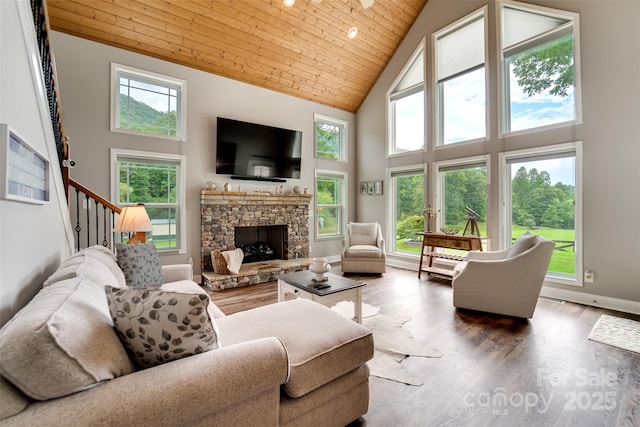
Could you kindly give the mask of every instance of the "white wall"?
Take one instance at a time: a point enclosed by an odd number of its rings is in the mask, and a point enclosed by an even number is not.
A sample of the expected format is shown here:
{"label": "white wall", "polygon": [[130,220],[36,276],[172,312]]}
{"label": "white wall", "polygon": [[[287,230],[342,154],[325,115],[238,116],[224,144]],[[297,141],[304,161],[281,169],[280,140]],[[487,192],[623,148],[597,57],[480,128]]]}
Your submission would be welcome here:
{"label": "white wall", "polygon": [[[640,229],[638,225],[640,209],[640,37],[640,1],[572,1],[532,0],[531,3],[580,13],[583,111],[583,124],[566,128],[500,140],[497,136],[497,77],[494,62],[488,63],[491,86],[488,108],[492,119],[489,140],[484,143],[466,145],[445,150],[429,150],[424,153],[424,160],[429,166],[428,182],[434,161],[490,153],[492,166],[498,164],[497,154],[501,151],[582,140],[584,151],[584,267],[595,271],[595,282],[580,288],[564,287],[578,294],[576,299],[588,303],[594,302],[585,295],[630,301],[640,302]],[[489,53],[491,62],[496,58],[495,34],[496,2],[489,0],[465,1],[430,0],[422,12],[358,112],[358,180],[379,179],[386,168],[416,161],[400,158],[386,159],[386,103],[385,94],[422,39],[426,36],[426,64],[433,64],[430,34],[489,3]],[[363,196],[357,198],[358,220],[377,221],[387,225],[387,212],[381,209],[376,198]],[[496,210],[498,201],[496,184],[489,187],[489,235],[498,229]],[[432,92],[432,70],[427,69],[427,92]],[[432,129],[431,104],[427,108],[426,124]],[[490,182],[497,183],[497,168],[493,167]],[[562,285],[548,285],[554,289],[563,289]],[[431,197],[433,190],[427,190],[427,197]]]}
{"label": "white wall", "polygon": [[[47,111],[46,96],[42,94],[32,71],[32,61],[38,60],[29,54],[28,45],[36,46],[29,0],[2,0],[0,4],[0,122],[9,125],[34,148],[51,161],[51,201],[43,205],[24,203],[0,199],[0,326],[10,319],[14,313],[35,295],[46,278],[72,250],[72,237],[60,175],[50,121]],[[7,156],[3,152],[0,158],[4,162]]]}
{"label": "white wall", "polygon": [[[314,193],[314,168],[347,170],[351,179],[355,179],[355,162],[348,164],[314,159],[314,112],[349,122],[349,140],[355,141],[355,114],[350,113],[157,59],[53,31],[53,43],[60,80],[65,127],[71,139],[71,156],[76,162],[76,166],[71,172],[73,178],[104,196],[109,196],[109,151],[111,147],[179,154],[187,156],[187,254],[161,256],[164,264],[185,262],[189,256],[193,256],[195,271],[199,274],[200,246],[200,191],[208,180],[215,181],[219,190],[226,181],[232,182],[232,189],[241,184],[243,190],[277,186],[254,181],[231,181],[228,176],[215,175],[215,123],[218,116],[303,131],[302,179],[288,179],[284,189],[290,191],[296,185],[309,188],[309,192]],[[187,80],[187,141],[181,142],[109,132],[110,85],[110,65],[112,61],[118,63]],[[312,256],[326,256],[339,254],[342,246],[341,241],[313,242],[313,217],[310,221]],[[355,215],[355,195],[350,195],[351,217]],[[355,159],[355,144],[352,144],[348,158]]]}

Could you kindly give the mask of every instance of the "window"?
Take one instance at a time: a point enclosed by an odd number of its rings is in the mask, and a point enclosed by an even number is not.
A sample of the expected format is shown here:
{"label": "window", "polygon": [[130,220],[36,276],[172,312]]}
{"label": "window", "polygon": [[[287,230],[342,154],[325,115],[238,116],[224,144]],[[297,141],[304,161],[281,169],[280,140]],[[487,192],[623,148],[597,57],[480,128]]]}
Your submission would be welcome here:
{"label": "window", "polygon": [[347,161],[347,130],[348,122],[323,116],[317,114],[314,115],[315,127],[316,155],[319,158],[325,158]]}
{"label": "window", "polygon": [[153,225],[152,239],[158,251],[177,250],[184,254],[185,248],[186,225],[184,221],[185,216],[185,193],[184,189],[186,160],[184,156],[124,150],[112,149],[112,160],[113,182],[112,197],[122,207],[139,203],[144,203]]}
{"label": "window", "polygon": [[485,43],[485,23],[483,10],[433,35],[435,39],[437,89],[436,112],[437,116],[436,137],[436,145],[444,145],[486,137]]}
{"label": "window", "polygon": [[515,238],[528,231],[554,241],[556,245],[548,270],[548,279],[560,282],[575,283],[581,278],[577,273],[581,268],[580,253],[581,229],[579,216],[580,208],[580,161],[581,144],[571,143],[552,148],[527,150],[502,154],[504,188],[503,245],[507,248]]}
{"label": "window", "polygon": [[402,169],[392,170],[390,174],[390,204],[391,220],[389,250],[393,252],[419,255],[421,248],[421,237],[416,233],[424,231],[424,220],[423,213],[425,205],[424,191],[425,187],[425,174],[423,165],[418,169]]}
{"label": "window", "polygon": [[111,130],[113,131],[141,133],[168,138],[185,140],[185,103],[186,81],[172,78],[112,63],[112,99]]}
{"label": "window", "polygon": [[346,173],[323,171],[317,171],[316,176],[316,208],[317,216],[316,227],[316,239],[329,238],[342,238],[344,227],[344,220],[346,217],[346,190],[345,186],[346,178]]}
{"label": "window", "polygon": [[389,111],[390,117],[389,154],[396,154],[425,149],[425,136],[424,118],[425,114],[424,97],[424,59],[423,48],[422,44],[410,61],[408,67],[401,75],[398,82],[394,84],[388,96],[389,100]]}
{"label": "window", "polygon": [[501,33],[503,96],[502,132],[507,133],[573,121],[578,117],[576,97],[578,93],[577,89],[578,65],[576,57],[578,15],[535,6],[525,7],[517,3],[504,3],[501,8],[502,29]]}
{"label": "window", "polygon": [[[486,226],[487,222],[487,160],[485,157],[462,159],[454,161],[437,163],[437,180],[436,195],[438,216],[437,220],[438,228],[443,227],[459,230],[459,234],[479,234],[483,236],[487,236]],[[471,229],[470,217],[474,218],[479,230]],[[446,252],[459,253],[447,249]],[[482,245],[487,245],[485,240]]]}

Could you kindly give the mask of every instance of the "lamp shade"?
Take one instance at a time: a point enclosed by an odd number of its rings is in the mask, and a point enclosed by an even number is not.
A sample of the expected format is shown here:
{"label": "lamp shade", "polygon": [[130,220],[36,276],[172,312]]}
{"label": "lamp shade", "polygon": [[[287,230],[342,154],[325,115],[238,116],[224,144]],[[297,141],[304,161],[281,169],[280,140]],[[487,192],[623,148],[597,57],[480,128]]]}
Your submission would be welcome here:
{"label": "lamp shade", "polygon": [[152,223],[143,204],[139,204],[137,205],[124,207],[119,215],[118,219],[114,228],[114,231],[123,232],[146,232],[153,231]]}

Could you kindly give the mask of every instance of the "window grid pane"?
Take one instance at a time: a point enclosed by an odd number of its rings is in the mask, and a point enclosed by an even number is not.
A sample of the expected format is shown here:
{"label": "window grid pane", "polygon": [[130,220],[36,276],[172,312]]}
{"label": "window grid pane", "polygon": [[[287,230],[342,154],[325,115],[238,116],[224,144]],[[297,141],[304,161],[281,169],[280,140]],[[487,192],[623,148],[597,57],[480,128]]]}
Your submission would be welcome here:
{"label": "window grid pane", "polygon": [[146,80],[129,76],[120,70],[117,78],[119,85],[119,99],[116,105],[120,107],[116,114],[116,128],[130,130],[160,135],[179,136],[178,119],[182,114],[179,109],[180,89],[171,84],[151,79]]}
{"label": "window grid pane", "polygon": [[316,123],[316,153],[317,157],[340,160],[344,160],[344,147],[345,129],[344,125],[327,121],[317,120]]}
{"label": "window grid pane", "polygon": [[575,120],[574,75],[573,34],[568,34],[554,40],[536,46],[505,59],[508,65],[509,81],[509,131],[516,131]]}
{"label": "window grid pane", "polygon": [[176,248],[178,240],[177,231],[179,229],[177,220],[178,204],[177,188],[178,166],[174,164],[139,161],[120,160],[118,161],[119,183],[118,199],[121,206],[144,203],[153,225],[152,239],[158,249]]}
{"label": "window grid pane", "polygon": [[548,270],[561,276],[576,277],[575,241],[576,237],[575,222],[575,191],[576,187],[575,156],[563,158],[546,160],[522,160],[510,163],[511,179],[511,225],[510,229],[512,241],[527,231],[540,235],[557,243]]}
{"label": "window grid pane", "polygon": [[424,94],[423,90],[391,102],[394,113],[394,146],[393,153],[400,153],[424,149]]}
{"label": "window grid pane", "polygon": [[342,213],[343,209],[342,204],[343,195],[341,194],[343,186],[343,178],[339,177],[323,176],[317,176],[317,189],[316,193],[317,201],[317,218],[316,231],[317,237],[332,237],[342,235],[343,223]]}

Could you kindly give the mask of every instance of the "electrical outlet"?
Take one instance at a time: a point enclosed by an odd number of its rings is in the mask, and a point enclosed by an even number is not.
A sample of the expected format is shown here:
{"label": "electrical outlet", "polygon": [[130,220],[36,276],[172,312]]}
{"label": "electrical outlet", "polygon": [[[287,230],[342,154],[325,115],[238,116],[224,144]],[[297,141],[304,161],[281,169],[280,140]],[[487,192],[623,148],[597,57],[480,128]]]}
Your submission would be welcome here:
{"label": "electrical outlet", "polygon": [[595,276],[592,270],[585,270],[584,273],[584,282],[587,283],[594,283],[594,280]]}

